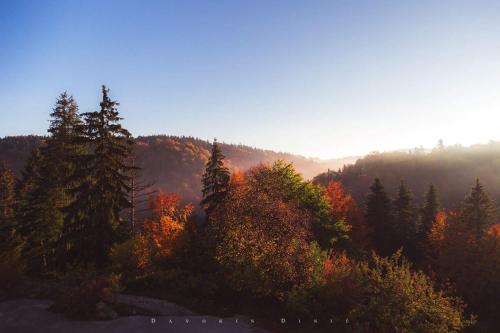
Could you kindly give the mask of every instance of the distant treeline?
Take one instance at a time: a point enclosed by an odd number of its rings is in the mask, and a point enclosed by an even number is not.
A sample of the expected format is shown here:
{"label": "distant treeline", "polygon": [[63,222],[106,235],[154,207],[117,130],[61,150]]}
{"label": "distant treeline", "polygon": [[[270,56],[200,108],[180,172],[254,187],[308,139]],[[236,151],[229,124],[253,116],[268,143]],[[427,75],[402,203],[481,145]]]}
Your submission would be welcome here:
{"label": "distant treeline", "polygon": [[[137,157],[137,163],[142,169],[143,181],[162,191],[179,193],[185,201],[199,201],[201,190],[200,178],[211,149],[211,142],[193,137],[157,135],[155,136],[142,136],[135,138],[134,152]],[[297,170],[307,178],[313,177],[328,167],[337,168],[340,161],[333,160],[323,163],[297,155],[282,153],[240,145],[220,143],[221,148],[226,154],[228,167],[233,171],[243,171],[260,163],[271,163],[277,160],[283,160],[293,164]],[[15,174],[19,178],[28,158],[34,149],[45,141],[46,137],[29,135],[31,136],[15,136],[0,138],[0,157]]]}
{"label": "distant treeline", "polygon": [[[60,95],[53,110],[48,135],[42,144],[30,138],[5,150],[20,157],[35,144],[17,182],[12,171],[0,159],[0,300],[15,296],[25,279],[42,279],[68,287],[54,292],[55,310],[80,319],[103,319],[116,317],[119,309],[112,294],[120,292],[153,295],[186,305],[203,313],[221,313],[220,308],[270,319],[286,314],[296,318],[330,318],[344,332],[494,332],[500,327],[497,314],[500,297],[500,228],[497,205],[492,201],[485,186],[476,178],[474,187],[462,192],[464,198],[453,210],[440,206],[439,186],[450,191],[437,177],[432,186],[422,179],[428,169],[418,166],[423,163],[445,165],[441,158],[463,171],[466,164],[442,146],[427,156],[420,152],[400,156],[400,165],[415,165],[401,173],[378,155],[372,155],[339,172],[320,175],[315,183],[306,179],[289,163],[282,160],[250,167],[247,155],[259,156],[261,163],[284,155],[242,146],[211,144],[194,138],[154,137],[133,139],[131,133],[121,125],[117,102],[109,97],[109,91],[104,85],[98,111],[80,113],[74,98],[66,93]],[[419,205],[404,180],[399,182],[396,195],[388,195],[381,179],[369,177],[363,163],[378,158],[378,165],[386,177],[410,179],[414,185],[425,186],[425,199]],[[371,182],[362,202],[357,202],[339,181],[351,174]],[[190,202],[167,187],[168,192],[153,191],[146,175],[153,175],[189,194],[200,188],[200,201]],[[312,324],[299,332],[323,332]],[[116,313],[108,315],[102,313],[103,306]],[[226,159],[223,148],[233,157],[232,162]],[[482,174],[463,174],[460,180]],[[195,206],[204,211],[202,215],[194,214]]]}
{"label": "distant treeline", "polygon": [[392,196],[396,194],[401,180],[405,181],[407,185],[416,195],[417,202],[422,203],[423,195],[430,184],[434,184],[438,190],[443,207],[453,208],[464,199],[464,195],[475,182],[476,178],[486,185],[491,195],[496,201],[500,201],[500,142],[492,142],[488,144],[480,144],[469,147],[457,146],[438,146],[429,153],[425,153],[419,150],[406,152],[372,153],[360,159],[353,165],[348,165],[339,172],[323,173],[316,177],[316,182],[324,184],[333,179],[341,181],[343,185],[353,196],[358,201],[362,201],[374,178],[378,177],[384,184],[388,192]]}

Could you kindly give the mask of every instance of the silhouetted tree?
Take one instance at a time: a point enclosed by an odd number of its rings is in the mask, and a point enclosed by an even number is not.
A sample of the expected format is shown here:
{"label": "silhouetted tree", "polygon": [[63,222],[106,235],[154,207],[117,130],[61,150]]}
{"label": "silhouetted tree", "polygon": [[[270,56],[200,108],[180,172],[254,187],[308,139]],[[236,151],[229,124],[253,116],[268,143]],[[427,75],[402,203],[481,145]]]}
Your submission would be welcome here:
{"label": "silhouetted tree", "polygon": [[3,161],[0,161],[0,253],[10,248],[12,235],[14,231],[15,213],[15,192],[14,183],[15,181],[14,176],[10,169],[8,169]]}
{"label": "silhouetted tree", "polygon": [[489,227],[494,224],[495,214],[496,214],[493,202],[486,191],[484,189],[482,184],[476,178],[476,183],[469,194],[464,201],[462,205],[462,217],[465,224],[473,230],[477,239],[481,238]]}
{"label": "silhouetted tree", "polygon": [[403,245],[405,254],[412,258],[414,257],[416,251],[415,247],[417,231],[416,222],[416,211],[413,202],[413,196],[402,180],[399,187],[398,195],[393,203],[394,228],[396,232],[394,242],[397,247]]}
{"label": "silhouetted tree", "polygon": [[26,238],[27,242],[23,251],[29,259],[29,268],[34,272],[44,272],[54,267],[56,256],[56,246],[61,236],[64,217],[62,210],[71,200],[71,196],[68,191],[70,176],[75,168],[75,156],[83,154],[85,147],[79,142],[81,123],[77,105],[72,96],[64,92],[58,98],[54,109],[51,115],[51,122],[48,131],[50,135],[40,149],[34,152],[31,161],[24,173],[20,188],[20,203],[23,207],[23,216],[19,219],[21,234]]}
{"label": "silhouetted tree", "polygon": [[205,171],[202,177],[202,186],[203,184],[202,193],[203,197],[201,203],[207,215],[209,215],[217,205],[221,203],[225,196],[229,185],[230,173],[228,169],[224,164],[225,157],[222,153],[216,139],[214,139],[211,155],[207,161]]}
{"label": "silhouetted tree", "polygon": [[423,240],[427,238],[430,232],[432,227],[436,222],[436,216],[439,210],[439,202],[436,189],[433,184],[430,184],[427,192],[425,196],[425,200],[421,212],[421,218],[420,222],[419,231],[420,239]]}
{"label": "silhouetted tree", "polygon": [[49,182],[44,177],[44,158],[41,153],[40,149],[36,149],[29,159],[25,169],[22,173],[22,176],[18,191],[18,197],[16,210],[17,214],[17,223],[16,230],[24,242],[22,253],[23,257],[27,264],[27,268],[30,273],[44,273],[48,271],[50,265],[55,261],[55,245],[61,234],[60,213],[54,205],[53,191],[48,191],[44,186]]}
{"label": "silhouetted tree", "polygon": [[366,204],[366,219],[367,223],[373,230],[373,243],[379,253],[384,256],[390,255],[395,250],[392,243],[394,235],[394,230],[392,222],[391,209],[391,203],[379,178],[376,178],[373,184],[370,188],[370,192],[367,197]]}
{"label": "silhouetted tree", "polygon": [[100,105],[100,111],[91,112],[83,114],[85,122],[83,126],[84,139],[89,151],[79,159],[78,165],[71,180],[78,185],[71,190],[75,198],[66,208],[67,216],[65,222],[65,231],[66,245],[73,260],[89,263],[95,263],[97,268],[103,268],[108,259],[109,251],[113,243],[118,237],[121,222],[120,213],[123,209],[129,207],[128,193],[130,189],[130,171],[132,167],[126,164],[132,149],[132,142],[130,133],[121,126],[119,114],[117,110],[118,103],[110,99],[108,95],[109,90],[103,85],[102,90],[102,101]]}
{"label": "silhouetted tree", "polygon": [[15,194],[14,183],[15,181],[14,176],[10,169],[8,169],[3,161],[0,161],[0,226],[5,224],[10,223],[14,216]]}

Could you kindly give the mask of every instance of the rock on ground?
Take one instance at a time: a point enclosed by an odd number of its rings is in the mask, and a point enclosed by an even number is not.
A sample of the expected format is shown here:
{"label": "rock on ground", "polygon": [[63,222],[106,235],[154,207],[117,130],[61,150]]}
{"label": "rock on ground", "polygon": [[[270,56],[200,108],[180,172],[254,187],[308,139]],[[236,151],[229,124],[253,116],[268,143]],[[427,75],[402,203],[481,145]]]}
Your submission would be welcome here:
{"label": "rock on ground", "polygon": [[[78,321],[70,320],[57,313],[52,313],[47,310],[53,302],[46,300],[18,299],[0,303],[0,332],[19,333],[85,333],[89,332],[96,333],[147,333],[162,332],[185,333],[210,333],[214,332],[227,333],[271,333],[252,326],[249,319],[244,317],[236,318],[223,318],[221,324],[217,317],[195,315],[188,312],[182,314],[183,308],[176,309],[174,304],[169,303],[172,307],[171,309],[175,315],[163,315],[154,318],[154,324],[151,317],[143,316],[129,316],[107,321]],[[142,302],[159,306],[163,313],[166,313],[165,304],[160,301],[159,305],[150,299],[143,299]],[[129,297],[128,301],[134,302],[137,301]]]}

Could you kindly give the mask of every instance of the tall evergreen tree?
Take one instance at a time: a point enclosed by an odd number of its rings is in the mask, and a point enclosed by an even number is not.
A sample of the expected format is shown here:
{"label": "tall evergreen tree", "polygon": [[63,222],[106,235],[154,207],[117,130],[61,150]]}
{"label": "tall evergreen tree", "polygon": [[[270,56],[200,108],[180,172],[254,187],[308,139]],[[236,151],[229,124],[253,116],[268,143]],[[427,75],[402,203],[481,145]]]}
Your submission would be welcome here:
{"label": "tall evergreen tree", "polygon": [[[71,176],[76,168],[77,158],[85,153],[85,147],[82,141],[83,137],[82,128],[83,123],[78,112],[78,107],[73,97],[64,92],[59,96],[54,109],[51,115],[51,122],[48,131],[50,134],[45,147],[41,150],[46,160],[45,165],[52,174],[51,179],[52,183],[61,191],[61,196],[67,196]],[[65,204],[67,205],[70,198],[66,197]]]}
{"label": "tall evergreen tree", "polygon": [[14,217],[15,195],[15,181],[14,176],[11,170],[7,168],[4,162],[0,160],[0,226],[11,223]]}
{"label": "tall evergreen tree", "polygon": [[56,261],[56,248],[62,234],[64,215],[62,209],[72,200],[69,191],[69,178],[76,166],[75,156],[83,154],[84,146],[79,142],[81,123],[78,113],[78,107],[72,96],[64,92],[58,97],[55,107],[50,115],[51,121],[48,131],[50,135],[43,146],[34,152],[23,175],[19,193],[23,212],[19,221],[21,234],[27,241],[23,251],[28,260],[28,268],[34,272],[45,272],[55,267]]}
{"label": "tall evergreen tree", "polygon": [[122,222],[120,214],[123,209],[129,207],[128,193],[130,189],[130,172],[133,167],[128,165],[127,161],[132,151],[133,142],[130,133],[120,125],[121,119],[117,110],[119,104],[108,97],[109,90],[103,85],[100,110],[83,114],[85,122],[83,129],[85,141],[89,149],[88,153],[80,158],[72,178],[73,183],[78,185],[71,190],[75,198],[66,208],[67,216],[65,222],[65,245],[72,260],[95,264],[97,268],[103,268],[108,259],[109,251],[114,241],[118,239],[120,226]]}
{"label": "tall evergreen tree", "polygon": [[203,197],[201,203],[208,217],[213,210],[224,198],[228,189],[230,177],[230,173],[227,167],[224,166],[224,161],[225,157],[222,152],[215,138],[214,140],[211,155],[207,161],[205,171],[202,177],[202,183],[203,187],[202,192]]}
{"label": "tall evergreen tree", "polygon": [[12,238],[15,226],[15,179],[11,170],[7,168],[4,162],[0,160],[0,253],[7,250],[11,247]]}
{"label": "tall evergreen tree", "polygon": [[55,260],[55,245],[60,236],[61,229],[58,209],[53,206],[54,201],[53,192],[43,186],[50,182],[44,178],[44,165],[45,161],[40,149],[35,149],[28,161],[22,176],[18,191],[17,214],[17,231],[23,242],[22,254],[27,266],[28,271],[32,273],[46,273]]}
{"label": "tall evergreen tree", "polygon": [[430,184],[429,188],[425,196],[425,201],[421,211],[421,217],[419,229],[419,233],[421,240],[425,240],[429,234],[431,230],[432,226],[436,221],[436,216],[439,210],[439,202],[436,189],[433,184]]}
{"label": "tall evergreen tree", "polygon": [[476,184],[472,187],[471,192],[464,201],[462,205],[462,217],[465,224],[473,230],[477,238],[477,239],[481,238],[489,227],[494,224],[496,212],[493,201],[492,200],[484,189],[483,185],[476,178]]}
{"label": "tall evergreen tree", "polygon": [[397,197],[396,198],[393,203],[394,228],[396,233],[394,243],[396,247],[403,246],[405,252],[409,257],[414,258],[416,251],[416,237],[417,233],[415,208],[413,204],[413,196],[412,194],[403,181],[401,181]]}
{"label": "tall evergreen tree", "polygon": [[391,202],[379,178],[376,178],[374,182],[370,188],[370,192],[367,197],[366,204],[366,218],[367,224],[373,229],[373,243],[380,254],[386,256],[391,254],[394,250],[394,246],[391,244],[394,236],[394,230],[392,222],[391,209]]}

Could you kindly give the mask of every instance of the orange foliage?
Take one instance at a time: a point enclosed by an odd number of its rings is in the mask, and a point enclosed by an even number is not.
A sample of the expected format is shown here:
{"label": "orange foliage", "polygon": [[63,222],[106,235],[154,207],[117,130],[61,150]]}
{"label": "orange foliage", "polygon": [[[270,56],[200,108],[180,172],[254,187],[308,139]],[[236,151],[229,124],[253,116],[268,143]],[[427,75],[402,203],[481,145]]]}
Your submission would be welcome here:
{"label": "orange foliage", "polygon": [[144,269],[148,268],[151,264],[151,250],[148,239],[143,235],[137,235],[134,240],[134,246],[133,251],[135,258],[137,262],[137,268]]}
{"label": "orange foliage", "polygon": [[325,191],[325,195],[329,201],[331,205],[331,212],[335,218],[339,219],[347,219],[351,213],[354,207],[354,201],[351,195],[346,193],[342,185],[339,181],[331,181],[328,185]]}
{"label": "orange foliage", "polygon": [[495,237],[500,238],[500,223],[494,225],[489,228],[488,233],[489,234]]}
{"label": "orange foliage", "polygon": [[[180,205],[180,197],[176,194],[165,194],[161,192],[151,200],[151,207],[156,218],[144,221],[144,236],[151,244],[159,256],[168,257],[172,256],[174,251],[181,246],[185,229],[189,218],[194,208],[191,203],[182,207]],[[147,248],[147,244],[143,244],[143,248]]]}
{"label": "orange foliage", "polygon": [[371,231],[369,227],[366,223],[362,211],[357,206],[352,196],[345,191],[340,181],[331,181],[325,189],[324,194],[330,204],[330,211],[335,221],[342,220],[351,226],[351,229],[349,235],[353,242],[362,248],[365,247],[370,247],[370,236]]}
{"label": "orange foliage", "polygon": [[435,223],[432,226],[430,231],[429,238],[432,241],[440,241],[444,240],[447,224],[447,216],[445,212],[443,211],[439,211],[436,215]]}
{"label": "orange foliage", "polygon": [[237,187],[238,185],[242,185],[244,181],[244,174],[242,173],[238,170],[237,170],[233,172],[231,176],[231,186],[233,187]]}
{"label": "orange foliage", "polygon": [[347,253],[343,252],[337,255],[333,255],[329,258],[325,260],[324,265],[324,275],[327,279],[333,277],[337,274],[345,273],[346,269],[350,269],[352,267],[353,263],[346,254]]}

